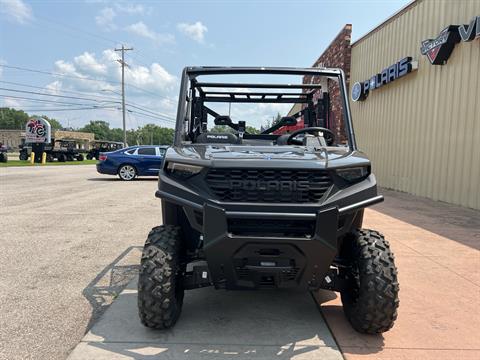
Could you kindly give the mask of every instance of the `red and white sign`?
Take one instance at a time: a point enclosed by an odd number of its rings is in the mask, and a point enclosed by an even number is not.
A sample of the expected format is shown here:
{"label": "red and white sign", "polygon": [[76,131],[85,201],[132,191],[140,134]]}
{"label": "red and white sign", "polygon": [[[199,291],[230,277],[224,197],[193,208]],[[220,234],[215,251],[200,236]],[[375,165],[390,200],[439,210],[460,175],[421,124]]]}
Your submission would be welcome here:
{"label": "red and white sign", "polygon": [[51,140],[51,127],[48,121],[42,118],[32,118],[26,123],[25,134],[25,143],[49,143]]}

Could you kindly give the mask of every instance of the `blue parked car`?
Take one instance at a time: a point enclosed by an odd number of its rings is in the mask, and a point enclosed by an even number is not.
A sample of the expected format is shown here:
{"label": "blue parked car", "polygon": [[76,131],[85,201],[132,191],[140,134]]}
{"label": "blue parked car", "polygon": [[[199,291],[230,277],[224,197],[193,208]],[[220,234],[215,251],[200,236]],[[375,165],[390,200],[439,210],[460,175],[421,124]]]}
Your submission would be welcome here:
{"label": "blue parked car", "polygon": [[157,176],[162,165],[165,152],[168,146],[162,146],[133,146],[110,152],[100,153],[98,162],[96,166],[98,172],[102,174],[117,175],[123,180],[128,181],[134,180],[138,176]]}

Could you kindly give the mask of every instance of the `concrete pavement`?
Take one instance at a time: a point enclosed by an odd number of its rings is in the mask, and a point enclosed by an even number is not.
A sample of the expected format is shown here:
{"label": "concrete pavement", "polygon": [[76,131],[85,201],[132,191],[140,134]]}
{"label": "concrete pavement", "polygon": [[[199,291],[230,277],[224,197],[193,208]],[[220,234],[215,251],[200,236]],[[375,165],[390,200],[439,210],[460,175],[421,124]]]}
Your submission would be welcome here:
{"label": "concrete pavement", "polygon": [[402,193],[383,190],[387,201],[366,211],[364,227],[374,228],[384,233],[395,253],[399,273],[400,295],[400,304],[398,318],[394,326],[390,331],[378,336],[368,336],[359,334],[352,330],[343,313],[341,302],[338,297],[322,304],[322,310],[341,350],[347,360],[371,359],[386,360],[402,360],[423,359],[448,360],[452,359],[475,360],[480,358],[480,212],[430,200]]}
{"label": "concrete pavement", "polygon": [[143,327],[138,319],[136,303],[136,280],[127,288],[94,326],[70,355],[69,360],[105,359],[177,359],[240,359],[294,359],[298,360],[307,359],[339,360],[343,358],[312,297],[308,294],[277,291],[239,292],[216,291],[212,288],[198,289],[186,292],[182,315],[173,329],[165,331],[155,331]]}

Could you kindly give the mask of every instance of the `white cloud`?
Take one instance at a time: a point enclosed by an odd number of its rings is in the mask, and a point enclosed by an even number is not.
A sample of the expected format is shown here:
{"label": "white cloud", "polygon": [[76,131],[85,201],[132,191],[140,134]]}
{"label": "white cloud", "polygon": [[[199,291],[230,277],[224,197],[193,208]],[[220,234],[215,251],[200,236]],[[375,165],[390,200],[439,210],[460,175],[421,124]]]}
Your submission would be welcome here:
{"label": "white cloud", "polygon": [[201,43],[203,43],[205,38],[205,34],[208,30],[208,28],[203,24],[199,21],[196,22],[191,24],[187,23],[181,23],[177,24],[177,29],[181,32],[195,41]]}
{"label": "white cloud", "polygon": [[117,14],[116,13],[114,9],[110,7],[106,7],[101,10],[99,14],[95,18],[96,24],[102,28],[107,31],[111,31],[116,29],[117,27],[115,23],[114,24],[114,20]]}
{"label": "white cloud", "polygon": [[147,38],[156,42],[157,44],[172,43],[175,41],[173,34],[168,34],[158,33],[150,29],[146,24],[141,21],[138,22],[130,25],[126,27],[126,30],[131,33]]}
{"label": "white cloud", "polygon": [[155,33],[151,30],[141,21],[134,24],[129,25],[126,29],[128,31],[138,35],[141,36],[152,39],[152,40],[155,39]]}
{"label": "white cloud", "polygon": [[33,13],[31,7],[23,2],[22,0],[0,0],[0,13],[1,13],[7,16],[12,20],[18,23],[23,24],[29,20],[33,19]]}
{"label": "white cloud", "polygon": [[56,80],[46,85],[45,88],[48,93],[54,95],[60,95],[60,93],[62,86],[62,82],[58,80]]}
{"label": "white cloud", "polygon": [[153,63],[149,68],[142,66],[131,66],[129,71],[126,74],[126,82],[141,88],[146,89],[150,89],[154,91],[171,90],[176,82],[176,77],[167,72],[161,65],[157,63]]}
{"label": "white cloud", "polygon": [[[54,94],[61,94],[65,90],[85,92],[85,97],[97,98],[101,100],[108,98],[112,99],[98,104],[114,107],[110,109],[97,109],[82,113],[87,116],[85,122],[91,119],[100,119],[110,122],[112,127],[121,127],[121,117],[118,111],[120,95],[121,68],[117,61],[120,55],[111,49],[106,49],[101,54],[89,53],[83,53],[70,60],[62,59],[55,62],[55,71],[69,76],[67,77],[59,76],[56,80],[45,87],[48,92]],[[129,59],[129,66],[125,71],[126,94],[127,104],[131,102],[150,111],[166,114],[174,118],[176,107],[176,98],[178,79],[158,63],[152,63],[147,66],[140,65]],[[172,126],[172,123],[167,123],[162,120],[145,116],[140,109],[131,108],[127,118],[127,127],[132,128],[149,123],[155,123],[164,126]],[[67,111],[56,113],[57,117],[67,117],[73,115]],[[85,79],[86,76],[95,81]]]}
{"label": "white cloud", "polygon": [[98,79],[98,73],[95,65],[90,67],[84,63],[81,68],[73,62],[69,62],[64,60],[59,60],[54,63],[55,67],[55,72],[61,73],[63,75],[68,75],[65,77],[61,76],[57,77],[63,81],[56,84],[62,86],[57,90],[68,89],[82,91],[101,91],[105,89],[115,88],[109,82],[101,80],[93,81],[85,78],[91,78]]}
{"label": "white cloud", "polygon": [[92,72],[98,75],[102,75],[106,74],[107,70],[107,66],[98,62],[95,58],[94,54],[88,52],[84,52],[83,54],[78,56],[73,59],[75,63],[80,70],[84,70]]}
{"label": "white cloud", "polygon": [[116,3],[115,7],[117,11],[125,13],[130,14],[143,14],[147,12],[147,9],[141,4]]}

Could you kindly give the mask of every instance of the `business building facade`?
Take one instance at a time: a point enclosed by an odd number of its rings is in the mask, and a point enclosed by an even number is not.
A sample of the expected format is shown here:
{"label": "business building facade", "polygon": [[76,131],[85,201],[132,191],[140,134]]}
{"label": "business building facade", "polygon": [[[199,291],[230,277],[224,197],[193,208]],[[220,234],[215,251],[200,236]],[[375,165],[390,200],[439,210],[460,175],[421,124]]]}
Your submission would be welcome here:
{"label": "business building facade", "polygon": [[[384,187],[480,210],[480,0],[441,1],[418,0],[411,3],[355,42],[350,41],[352,26],[346,25],[313,66],[342,67],[347,75],[351,111],[359,148],[367,153],[371,159],[379,184]],[[340,112],[334,110],[332,105],[332,112],[340,116]],[[336,119],[338,125],[341,119]]]}

